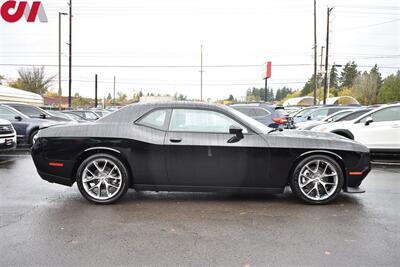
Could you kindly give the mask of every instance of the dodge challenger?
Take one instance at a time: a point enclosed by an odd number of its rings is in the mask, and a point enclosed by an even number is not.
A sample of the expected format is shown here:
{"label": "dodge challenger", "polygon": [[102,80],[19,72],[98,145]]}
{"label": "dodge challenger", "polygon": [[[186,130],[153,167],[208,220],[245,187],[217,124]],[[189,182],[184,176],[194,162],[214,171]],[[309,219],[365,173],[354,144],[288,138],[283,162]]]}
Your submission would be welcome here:
{"label": "dodge challenger", "polygon": [[131,188],[140,191],[238,192],[262,192],[274,194],[283,192],[286,186],[290,185],[292,192],[302,201],[312,204],[324,204],[332,202],[341,192],[356,193],[365,192],[359,187],[370,171],[370,158],[368,148],[357,142],[329,133],[301,131],[287,131],[272,129],[233,109],[222,105],[190,102],[167,102],[165,103],[144,103],[132,104],[93,123],[62,126],[51,126],[40,130],[31,153],[39,175],[48,182],[71,186],[76,182],[79,190],[86,199],[96,204],[108,204],[116,202]]}

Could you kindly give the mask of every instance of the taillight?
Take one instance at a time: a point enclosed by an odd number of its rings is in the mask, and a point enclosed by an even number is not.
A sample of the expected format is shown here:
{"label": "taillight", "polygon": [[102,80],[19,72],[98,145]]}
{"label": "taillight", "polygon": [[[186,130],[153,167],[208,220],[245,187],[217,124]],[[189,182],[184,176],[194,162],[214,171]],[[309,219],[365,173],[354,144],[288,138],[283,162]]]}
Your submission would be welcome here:
{"label": "taillight", "polygon": [[274,118],[272,119],[275,123],[279,124],[283,124],[287,123],[287,119],[285,118]]}

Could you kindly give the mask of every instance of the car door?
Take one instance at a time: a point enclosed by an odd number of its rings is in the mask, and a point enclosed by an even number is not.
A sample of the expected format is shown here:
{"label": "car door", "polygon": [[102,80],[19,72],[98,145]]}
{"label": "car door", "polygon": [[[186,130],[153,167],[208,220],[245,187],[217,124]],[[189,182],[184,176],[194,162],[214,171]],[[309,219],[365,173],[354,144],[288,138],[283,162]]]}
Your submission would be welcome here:
{"label": "car door", "polygon": [[[355,129],[354,134],[355,140],[360,142],[372,149],[400,149],[400,106],[396,106],[392,107],[388,107],[377,111],[365,117],[355,124]],[[374,120],[370,123],[366,123],[369,117]]]}
{"label": "car door", "polygon": [[[264,139],[239,123],[228,115],[216,111],[203,109],[188,109],[173,109],[168,130],[165,139],[165,145],[167,149],[167,169],[169,182],[172,186],[201,187],[227,187],[231,188],[246,187],[262,187],[267,185],[267,176],[269,156]],[[230,134],[228,129],[232,126],[243,128],[244,138],[236,142],[229,142],[234,135]]]}

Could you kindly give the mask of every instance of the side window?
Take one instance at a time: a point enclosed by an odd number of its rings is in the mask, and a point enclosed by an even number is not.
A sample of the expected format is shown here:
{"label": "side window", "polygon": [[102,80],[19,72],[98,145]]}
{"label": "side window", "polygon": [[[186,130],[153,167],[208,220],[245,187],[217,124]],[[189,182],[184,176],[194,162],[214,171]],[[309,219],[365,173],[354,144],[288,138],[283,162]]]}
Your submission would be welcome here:
{"label": "side window", "polygon": [[186,109],[174,109],[172,113],[171,120],[169,128],[170,131],[183,132],[192,132],[215,133],[229,133],[230,126],[236,126],[244,129],[243,133],[247,133],[247,131],[244,127],[234,120],[225,115],[218,112],[206,110]]}
{"label": "side window", "polygon": [[138,124],[151,127],[154,128],[164,130],[168,112],[168,110],[164,109],[160,110],[156,110],[146,115],[137,122],[137,124]]}
{"label": "side window", "polygon": [[19,114],[17,114],[10,110],[6,108],[2,107],[0,107],[0,118],[2,119],[9,120],[13,120],[16,118],[14,117],[18,115]]}
{"label": "side window", "polygon": [[[376,122],[396,121],[400,121],[400,108],[399,106],[397,107],[393,107],[384,109],[376,112],[370,115],[370,117],[372,117],[375,123]],[[361,120],[362,123],[366,121],[366,117]]]}

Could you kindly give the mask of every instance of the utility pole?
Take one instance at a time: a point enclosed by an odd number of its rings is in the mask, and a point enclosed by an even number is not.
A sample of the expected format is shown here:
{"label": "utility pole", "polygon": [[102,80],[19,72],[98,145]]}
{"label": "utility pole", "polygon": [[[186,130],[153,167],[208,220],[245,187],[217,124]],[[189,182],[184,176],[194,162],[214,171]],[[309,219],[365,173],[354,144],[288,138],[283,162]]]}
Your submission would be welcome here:
{"label": "utility pole", "polygon": [[61,65],[61,27],[61,16],[64,15],[68,15],[67,13],[59,12],[59,76],[58,74],[59,82],[59,88],[58,92],[59,98],[59,110],[61,110],[62,102],[62,91],[61,78],[62,74]]}
{"label": "utility pole", "polygon": [[203,101],[203,71],[204,73],[203,68],[203,45],[201,45],[201,61],[200,78],[200,101]]}
{"label": "utility pole", "polygon": [[95,74],[95,108],[97,108],[98,104],[98,76],[99,75]]}
{"label": "utility pole", "polygon": [[322,73],[323,69],[323,62],[324,48],[326,47],[322,46],[321,49],[321,58],[320,69],[320,73]]}
{"label": "utility pole", "polygon": [[116,78],[114,75],[113,89],[113,106],[115,106],[115,90]]}
{"label": "utility pole", "polygon": [[71,99],[72,91],[72,0],[69,0],[69,90],[68,105],[70,109],[72,105],[72,97]]}
{"label": "utility pole", "polygon": [[326,51],[325,68],[324,95],[323,104],[326,105],[326,101],[328,96],[328,74],[329,56],[329,44],[330,18],[330,14],[334,7],[330,8],[328,6],[327,11],[327,27],[326,46]]}
{"label": "utility pole", "polygon": [[318,104],[317,103],[317,85],[318,87],[317,78],[317,25],[316,6],[316,0],[314,0],[314,105]]}

